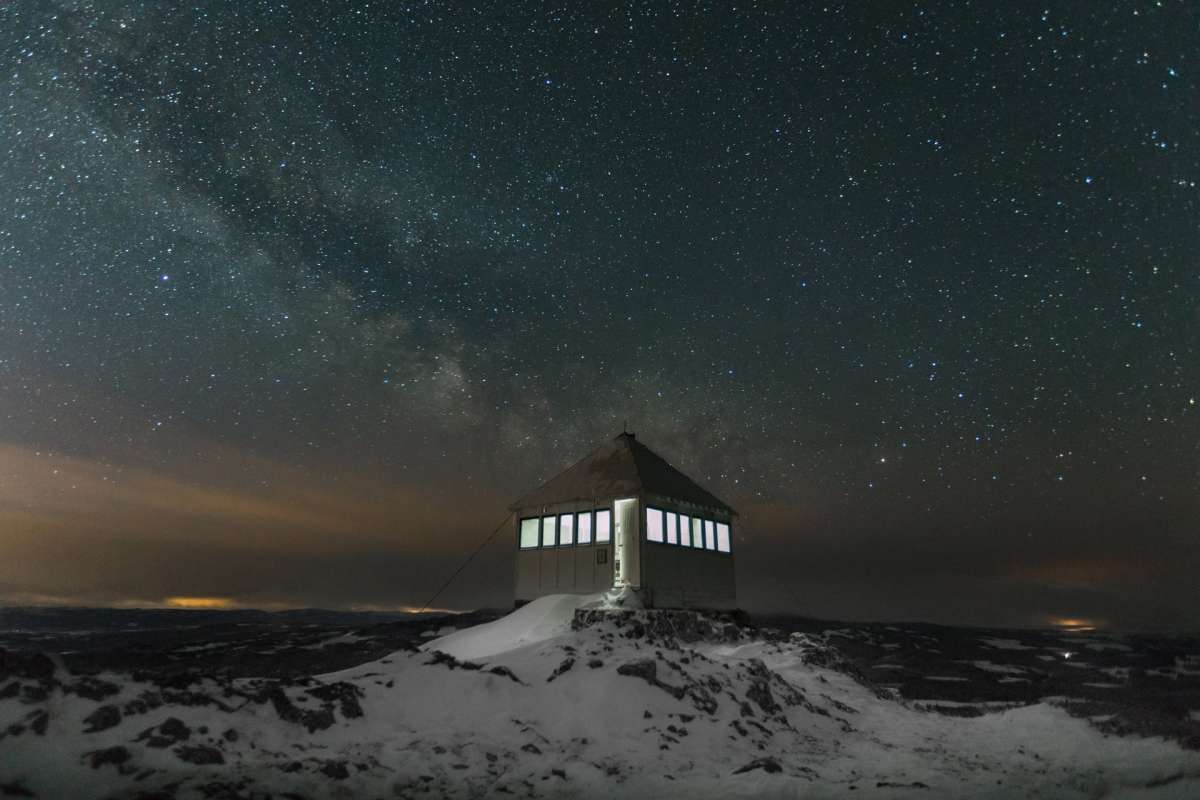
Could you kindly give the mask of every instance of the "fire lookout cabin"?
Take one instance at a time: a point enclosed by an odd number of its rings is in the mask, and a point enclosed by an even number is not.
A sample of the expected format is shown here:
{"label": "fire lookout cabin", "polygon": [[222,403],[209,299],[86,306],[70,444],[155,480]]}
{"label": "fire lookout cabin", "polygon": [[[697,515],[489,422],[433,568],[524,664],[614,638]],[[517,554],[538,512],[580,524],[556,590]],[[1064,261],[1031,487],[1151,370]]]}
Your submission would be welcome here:
{"label": "fire lookout cabin", "polygon": [[636,589],[645,607],[731,609],[736,601],[732,526],[736,511],[693,481],[629,433],[622,433],[512,505],[516,540],[515,601],[518,606],[543,595],[561,593],[589,594],[625,587]]}

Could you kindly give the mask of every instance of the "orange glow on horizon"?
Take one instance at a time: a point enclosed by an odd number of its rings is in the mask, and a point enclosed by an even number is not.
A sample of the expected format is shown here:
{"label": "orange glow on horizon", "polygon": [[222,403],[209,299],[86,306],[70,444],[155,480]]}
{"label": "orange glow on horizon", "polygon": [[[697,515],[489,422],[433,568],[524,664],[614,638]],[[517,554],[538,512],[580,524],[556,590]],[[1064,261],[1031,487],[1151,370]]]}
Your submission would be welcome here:
{"label": "orange glow on horizon", "polygon": [[233,609],[236,605],[235,599],[227,597],[199,597],[177,596],[164,598],[164,603],[167,607],[185,609]]}
{"label": "orange glow on horizon", "polygon": [[1100,621],[1077,618],[1052,618],[1049,623],[1055,627],[1065,629],[1071,631],[1092,631],[1103,625]]}

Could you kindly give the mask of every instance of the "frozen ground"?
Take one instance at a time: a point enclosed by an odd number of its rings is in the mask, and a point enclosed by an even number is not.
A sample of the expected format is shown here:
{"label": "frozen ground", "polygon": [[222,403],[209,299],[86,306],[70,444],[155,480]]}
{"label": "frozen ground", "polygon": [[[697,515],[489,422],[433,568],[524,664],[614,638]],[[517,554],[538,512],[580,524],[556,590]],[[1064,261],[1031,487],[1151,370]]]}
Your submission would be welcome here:
{"label": "frozen ground", "polygon": [[[681,612],[576,610],[585,598],[545,597],[500,620],[461,630],[463,624],[484,618],[395,621],[358,630],[310,622],[268,633],[253,627],[207,643],[188,636],[156,650],[136,639],[123,657],[142,651],[141,669],[132,670],[115,656],[90,662],[78,653],[52,659],[23,653],[0,654],[0,796],[55,798],[538,797],[1200,798],[1200,753],[1195,750],[1195,657],[1186,651],[1146,658],[1149,668],[1135,666],[1140,643],[1113,640],[901,626],[834,626],[792,621],[792,631],[768,630]],[[1159,689],[1183,703],[1169,738],[1136,735],[1138,709],[1159,708]],[[237,668],[260,663],[260,650],[345,669],[311,678],[279,668],[266,678]],[[1124,696],[1109,713],[1078,713],[1080,704],[1107,702],[1082,692]],[[386,639],[396,650],[347,667],[351,652],[370,654]],[[1139,680],[1157,697],[1149,706],[1132,701]],[[460,630],[433,640],[420,634],[451,626]],[[41,640],[61,652],[64,639]],[[1086,683],[1116,684],[1119,688],[1087,688]]]}

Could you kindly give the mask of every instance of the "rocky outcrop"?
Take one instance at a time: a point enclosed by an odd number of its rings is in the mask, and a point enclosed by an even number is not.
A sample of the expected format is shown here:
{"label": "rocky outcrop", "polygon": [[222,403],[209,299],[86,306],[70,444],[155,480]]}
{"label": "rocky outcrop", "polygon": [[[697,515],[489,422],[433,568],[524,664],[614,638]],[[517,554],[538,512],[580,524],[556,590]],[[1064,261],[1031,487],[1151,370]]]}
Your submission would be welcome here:
{"label": "rocky outcrop", "polygon": [[176,717],[169,717],[158,725],[144,730],[134,741],[143,743],[150,748],[161,749],[169,747],[189,739],[191,735],[191,729]]}
{"label": "rocky outcrop", "polygon": [[83,729],[85,733],[94,733],[114,727],[120,723],[122,717],[119,709],[112,705],[102,705],[84,719],[85,728]]}
{"label": "rocky outcrop", "polygon": [[120,767],[130,761],[131,753],[123,746],[116,746],[88,752],[84,754],[85,763],[89,764],[94,770],[106,765],[114,765]]}
{"label": "rocky outcrop", "polygon": [[362,689],[350,683],[340,682],[331,684],[326,684],[314,689],[309,689],[305,692],[311,696],[330,704],[336,703],[343,717],[348,718],[358,718],[364,715],[359,699],[364,695]]}
{"label": "rocky outcrop", "polygon": [[769,757],[763,757],[752,761],[734,771],[733,774],[742,774],[756,770],[761,770],[768,773],[778,773],[782,771],[782,766],[775,758]]}
{"label": "rocky outcrop", "polygon": [[225,763],[224,757],[220,751],[213,747],[202,745],[189,746],[181,745],[173,751],[180,760],[196,765],[221,765]]}
{"label": "rocky outcrop", "polygon": [[639,678],[669,693],[677,699],[682,699],[687,693],[687,689],[683,687],[670,685],[657,678],[657,663],[652,659],[643,659],[619,665],[617,669],[618,674]]}
{"label": "rocky outcrop", "polygon": [[737,612],[705,612],[671,609],[620,610],[606,609],[577,609],[572,624],[574,631],[598,625],[611,625],[618,629],[625,638],[642,639],[673,647],[680,643],[689,644],[700,642],[729,643],[746,640],[749,631],[739,624]]}

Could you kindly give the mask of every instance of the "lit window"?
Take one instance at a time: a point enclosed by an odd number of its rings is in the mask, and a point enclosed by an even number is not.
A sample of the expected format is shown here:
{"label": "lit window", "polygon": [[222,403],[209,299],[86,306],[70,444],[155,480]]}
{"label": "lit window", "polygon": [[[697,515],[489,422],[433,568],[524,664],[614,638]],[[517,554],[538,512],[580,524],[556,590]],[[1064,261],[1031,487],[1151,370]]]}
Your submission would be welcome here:
{"label": "lit window", "polygon": [[527,518],[521,520],[520,529],[520,547],[525,549],[538,547],[539,532],[538,525],[539,520],[536,518]]}
{"label": "lit window", "polygon": [[706,549],[711,550],[716,550],[716,544],[713,526],[714,524],[712,520],[705,519],[704,522],[704,532]]}
{"label": "lit window", "polygon": [[727,553],[731,552],[730,529],[728,524],[719,522],[716,524],[717,544],[717,550],[721,552]]}
{"label": "lit window", "polygon": [[680,544],[685,547],[690,546],[691,537],[690,536],[690,517],[685,514],[679,514],[680,524]]}
{"label": "lit window", "polygon": [[666,535],[666,540],[668,544],[678,544],[677,513],[669,511],[665,513]]}
{"label": "lit window", "polygon": [[577,534],[577,540],[579,544],[590,544],[592,540],[592,516],[591,512],[581,512],[578,516],[578,520],[577,525],[578,529]]}
{"label": "lit window", "polygon": [[704,548],[702,521],[700,518],[692,517],[692,548]]}
{"label": "lit window", "polygon": [[547,547],[554,546],[556,542],[556,529],[554,516],[542,517],[542,546]]}
{"label": "lit window", "polygon": [[647,507],[647,540],[654,542],[663,542],[664,538],[662,510],[655,508]]}
{"label": "lit window", "polygon": [[564,514],[559,517],[559,545],[570,545],[574,544],[574,514]]}
{"label": "lit window", "polygon": [[595,511],[596,542],[601,543],[608,543],[611,539],[611,510],[607,509],[603,509]]}

